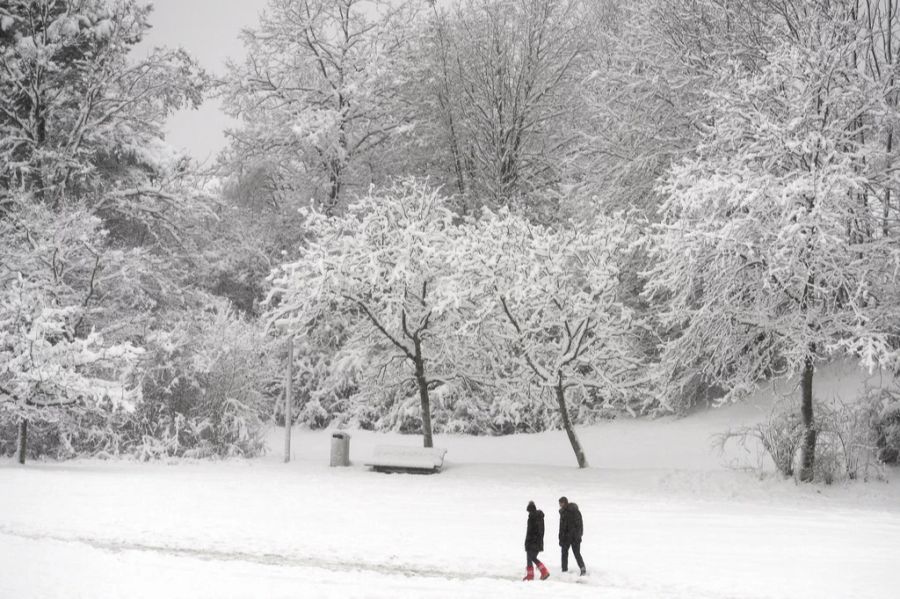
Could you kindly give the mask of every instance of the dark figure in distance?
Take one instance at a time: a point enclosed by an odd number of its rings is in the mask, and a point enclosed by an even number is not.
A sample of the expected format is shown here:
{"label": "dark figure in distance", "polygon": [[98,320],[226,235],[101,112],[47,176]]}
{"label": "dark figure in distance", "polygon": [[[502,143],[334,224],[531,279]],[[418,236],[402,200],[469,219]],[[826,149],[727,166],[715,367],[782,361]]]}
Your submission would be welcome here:
{"label": "dark figure in distance", "polygon": [[544,580],[551,575],[545,565],[539,560],[537,556],[539,552],[543,551],[544,529],[544,513],[537,509],[533,501],[529,501],[527,508],[528,513],[527,528],[525,540],[525,546],[527,561],[527,566],[526,575],[523,580],[534,580],[534,565],[536,564],[540,572],[540,579]]}
{"label": "dark figure in distance", "polygon": [[586,570],[580,549],[583,533],[583,520],[577,505],[571,502],[564,496],[559,499],[560,510],[559,537],[559,544],[561,548],[561,570],[565,573],[568,569],[568,558],[569,548],[571,548],[580,569],[580,575],[586,575]]}

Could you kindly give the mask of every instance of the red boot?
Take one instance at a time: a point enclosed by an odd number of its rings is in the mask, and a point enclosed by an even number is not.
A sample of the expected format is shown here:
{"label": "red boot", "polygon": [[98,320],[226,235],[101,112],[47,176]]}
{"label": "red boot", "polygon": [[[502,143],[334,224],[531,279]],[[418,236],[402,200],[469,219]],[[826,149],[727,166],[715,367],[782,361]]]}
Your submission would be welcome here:
{"label": "red boot", "polygon": [[532,566],[528,566],[526,572],[526,576],[522,579],[525,581],[529,581],[534,580],[534,570]]}
{"label": "red boot", "polygon": [[550,573],[547,568],[543,563],[538,563],[538,567],[540,571],[540,580],[545,580],[550,577]]}

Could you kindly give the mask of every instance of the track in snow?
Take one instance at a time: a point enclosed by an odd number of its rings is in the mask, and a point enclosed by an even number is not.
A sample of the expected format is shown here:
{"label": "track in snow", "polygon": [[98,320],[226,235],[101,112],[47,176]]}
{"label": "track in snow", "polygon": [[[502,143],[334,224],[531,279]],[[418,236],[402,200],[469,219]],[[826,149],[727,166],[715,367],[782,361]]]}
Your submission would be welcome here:
{"label": "track in snow", "polygon": [[[39,599],[102,599],[122,596],[123,588],[130,597],[236,598],[265,596],[270,599],[285,597],[366,597],[517,597],[546,596],[548,591],[555,597],[595,597],[599,587],[610,599],[648,599],[658,594],[587,580],[552,578],[544,582],[524,583],[517,578],[482,572],[468,574],[432,568],[287,556],[274,554],[187,547],[19,530],[0,525],[0,557],[6,565],[0,576],[0,595]],[[67,587],[67,578],[75,571],[92,582],[87,590]],[[159,586],[157,591],[128,570],[138,571]],[[69,564],[69,571],[62,569],[52,570],[40,562]],[[57,582],[47,578],[54,573],[61,579]],[[191,583],[182,582],[185,576]]]}

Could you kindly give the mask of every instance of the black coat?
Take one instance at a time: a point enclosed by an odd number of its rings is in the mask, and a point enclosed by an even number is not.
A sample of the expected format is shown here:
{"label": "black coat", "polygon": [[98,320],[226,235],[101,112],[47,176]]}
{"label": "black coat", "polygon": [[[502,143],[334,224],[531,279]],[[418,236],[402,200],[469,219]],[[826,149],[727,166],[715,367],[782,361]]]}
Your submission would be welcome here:
{"label": "black coat", "polygon": [[525,550],[528,552],[538,552],[543,551],[544,529],[544,513],[540,510],[529,511],[525,541]]}
{"label": "black coat", "polygon": [[583,534],[583,519],[576,503],[568,503],[565,508],[560,509],[559,545],[578,543],[581,542]]}

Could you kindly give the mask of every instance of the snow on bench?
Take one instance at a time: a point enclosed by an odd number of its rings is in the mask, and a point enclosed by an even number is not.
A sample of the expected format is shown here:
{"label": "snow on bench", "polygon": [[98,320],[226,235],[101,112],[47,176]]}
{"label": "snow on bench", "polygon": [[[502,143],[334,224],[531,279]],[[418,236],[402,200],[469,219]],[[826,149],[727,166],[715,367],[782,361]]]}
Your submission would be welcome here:
{"label": "snow on bench", "polygon": [[371,467],[376,471],[387,472],[435,473],[440,471],[443,465],[444,457],[447,450],[439,448],[425,448],[406,446],[381,445],[375,447],[372,459],[364,465]]}

